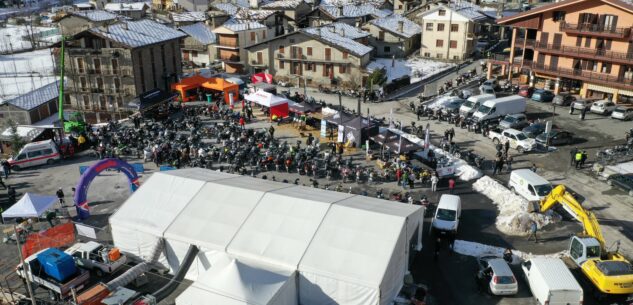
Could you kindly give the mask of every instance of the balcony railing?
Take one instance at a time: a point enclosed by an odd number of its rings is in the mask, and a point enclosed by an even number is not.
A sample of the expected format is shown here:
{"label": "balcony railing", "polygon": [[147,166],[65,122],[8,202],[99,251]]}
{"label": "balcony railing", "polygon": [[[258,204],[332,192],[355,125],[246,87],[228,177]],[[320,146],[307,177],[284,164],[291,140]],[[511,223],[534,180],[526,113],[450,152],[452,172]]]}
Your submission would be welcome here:
{"label": "balcony railing", "polygon": [[515,41],[515,46],[518,47],[523,47],[524,43],[526,47],[530,47],[530,48],[534,47],[535,43],[535,39],[527,39],[527,40],[524,38],[516,38]]}
{"label": "balcony railing", "polygon": [[584,23],[580,24],[573,24],[564,22],[560,22],[559,30],[568,33],[581,34],[585,35],[602,36],[618,38],[625,38],[631,36],[631,27],[606,27],[602,25],[594,24],[588,24]]}
{"label": "balcony railing", "polygon": [[532,64],[532,69],[536,72],[540,72],[577,79],[599,83],[610,86],[629,88],[627,89],[633,88],[633,79],[628,79],[607,74],[584,70],[557,67],[553,67],[538,63]]}
{"label": "balcony railing", "polygon": [[225,61],[235,62],[239,62],[241,61],[240,56],[236,55],[222,55],[218,58],[220,58],[220,60]]}
{"label": "balcony railing", "polygon": [[551,44],[544,44],[537,42],[536,45],[536,49],[542,52],[558,54],[569,57],[580,57],[590,59],[594,59],[618,62],[618,63],[629,64],[633,59],[633,53],[616,52],[603,49],[596,49],[557,45]]}

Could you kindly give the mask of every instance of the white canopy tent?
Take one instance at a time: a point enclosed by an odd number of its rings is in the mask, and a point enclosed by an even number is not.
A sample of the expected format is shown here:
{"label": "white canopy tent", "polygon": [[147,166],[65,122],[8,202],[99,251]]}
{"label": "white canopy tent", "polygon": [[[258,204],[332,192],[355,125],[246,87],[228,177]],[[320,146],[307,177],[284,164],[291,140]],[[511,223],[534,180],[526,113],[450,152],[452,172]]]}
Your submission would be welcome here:
{"label": "white canopy tent", "polygon": [[262,90],[259,90],[255,92],[244,96],[245,100],[267,107],[272,107],[277,106],[283,104],[288,104],[290,101],[286,98],[279,96],[273,94]]}
{"label": "white canopy tent", "polygon": [[297,305],[296,272],[277,268],[270,266],[261,266],[227,258],[215,262],[214,267],[202,275],[199,280],[194,283],[176,298],[176,305],[220,304],[225,305]]}
{"label": "white canopy tent", "polygon": [[56,196],[41,195],[30,193],[25,193],[20,200],[4,212],[2,214],[3,219],[17,218],[19,217],[24,218],[28,218],[39,217],[46,211],[54,205],[58,200]]}

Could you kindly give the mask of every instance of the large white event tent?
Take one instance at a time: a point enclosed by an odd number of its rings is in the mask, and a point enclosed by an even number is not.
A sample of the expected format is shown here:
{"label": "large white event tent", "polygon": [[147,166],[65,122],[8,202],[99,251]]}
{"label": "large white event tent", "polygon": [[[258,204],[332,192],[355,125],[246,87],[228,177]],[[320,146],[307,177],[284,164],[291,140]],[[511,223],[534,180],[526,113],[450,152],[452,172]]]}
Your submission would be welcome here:
{"label": "large white event tent", "polygon": [[304,304],[344,304],[355,305],[391,303],[401,287],[408,266],[410,246],[420,245],[423,211],[420,207],[386,201],[353,194],[340,193],[200,169],[185,169],[154,173],[124,204],[110,219],[114,244],[123,251],[137,257],[147,257],[157,242],[163,237],[165,244],[165,253],[160,262],[172,272],[178,271],[190,245],[198,246],[200,251],[185,277],[195,282],[176,299],[176,305],[194,305],[196,300],[213,300],[218,304]]}

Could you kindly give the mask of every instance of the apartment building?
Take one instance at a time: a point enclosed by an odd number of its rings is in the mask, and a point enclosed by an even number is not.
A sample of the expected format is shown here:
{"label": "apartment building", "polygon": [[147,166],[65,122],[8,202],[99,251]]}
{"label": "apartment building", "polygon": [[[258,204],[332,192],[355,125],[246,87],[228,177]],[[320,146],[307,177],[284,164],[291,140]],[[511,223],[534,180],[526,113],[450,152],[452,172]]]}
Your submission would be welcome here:
{"label": "apartment building", "polygon": [[282,11],[292,22],[294,26],[300,27],[307,26],[307,14],[312,11],[311,6],[303,0],[278,0],[267,3],[261,6],[261,9],[277,11]]}
{"label": "apartment building", "polygon": [[65,68],[66,80],[64,101],[66,108],[82,112],[87,122],[103,122],[110,118],[117,119],[128,116],[128,103],[140,94],[155,88],[169,91],[171,83],[176,81],[177,75],[182,74],[180,42],[186,35],[179,31],[150,20],[120,22],[107,26],[92,28],[75,35],[72,40],[67,41]]}
{"label": "apartment building", "polygon": [[371,45],[375,47],[375,55],[379,57],[406,57],[412,52],[420,47],[420,36],[422,29],[418,24],[398,14],[394,14],[387,17],[372,20],[362,27],[372,35],[369,40]]}
{"label": "apartment building", "polygon": [[476,38],[482,28],[482,24],[491,21],[491,18],[481,12],[480,7],[466,2],[456,4],[443,4],[435,7],[418,15],[418,19],[422,21],[422,29],[420,55],[426,58],[461,61],[466,59],[472,55],[475,50]]}
{"label": "apartment building", "polygon": [[84,11],[78,11],[72,12],[60,19],[58,23],[62,35],[70,36],[94,27],[103,26],[114,23],[125,17],[103,10],[88,10]]}
{"label": "apartment building", "polygon": [[215,60],[217,51],[215,47],[216,41],[216,35],[212,31],[209,26],[202,22],[181,27],[178,29],[189,36],[182,40],[181,49],[183,62],[188,62],[192,63],[196,66],[205,67]]}
{"label": "apartment building", "polygon": [[355,88],[363,84],[364,69],[369,62],[373,48],[358,41],[366,41],[368,34],[348,25],[306,28],[247,47],[248,53],[248,60],[254,71],[268,71],[278,80],[284,80],[301,83],[305,83],[309,86],[338,86]]}
{"label": "apartment building", "polygon": [[415,0],[394,0],[393,3],[393,9],[394,13],[401,14],[403,14],[407,12],[421,3],[421,1]]}
{"label": "apartment building", "polygon": [[504,72],[512,70],[530,71],[531,84],[545,79],[554,84],[554,92],[564,91],[578,92],[582,97],[612,98],[614,102],[625,103],[633,102],[633,43],[631,39],[631,30],[633,26],[633,3],[616,0],[568,0],[550,4],[509,17],[501,18],[498,23],[512,27],[511,51],[509,56],[498,56],[492,59],[489,64],[501,64]]}

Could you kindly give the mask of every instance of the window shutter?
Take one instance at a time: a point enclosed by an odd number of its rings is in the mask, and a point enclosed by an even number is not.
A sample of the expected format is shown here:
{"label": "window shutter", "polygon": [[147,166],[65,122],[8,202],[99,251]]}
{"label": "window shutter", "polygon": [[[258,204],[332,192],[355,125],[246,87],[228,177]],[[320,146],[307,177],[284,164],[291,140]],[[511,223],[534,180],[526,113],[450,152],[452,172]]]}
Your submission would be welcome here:
{"label": "window shutter", "polygon": [[576,47],[580,47],[582,44],[582,36],[577,36],[576,43]]}

